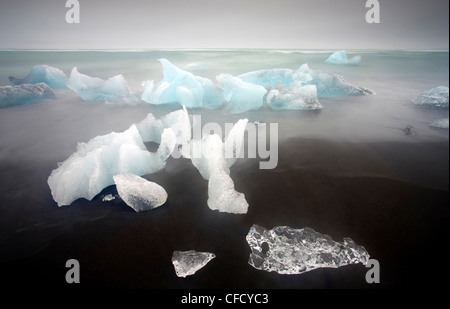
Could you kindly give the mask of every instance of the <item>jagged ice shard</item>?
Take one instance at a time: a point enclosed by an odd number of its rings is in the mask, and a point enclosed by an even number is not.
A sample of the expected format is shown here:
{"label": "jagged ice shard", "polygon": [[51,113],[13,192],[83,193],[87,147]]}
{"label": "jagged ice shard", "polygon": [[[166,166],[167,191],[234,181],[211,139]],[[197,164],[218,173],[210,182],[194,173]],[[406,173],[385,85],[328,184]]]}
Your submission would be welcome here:
{"label": "jagged ice shard", "polygon": [[37,102],[46,99],[54,99],[55,95],[54,91],[45,83],[39,83],[37,84],[23,84],[12,86],[4,86],[0,87],[0,107],[4,107],[18,105],[28,104]]}
{"label": "jagged ice shard", "polygon": [[230,172],[229,168],[233,165],[241,150],[242,142],[244,133],[248,119],[241,119],[234,125],[224,143],[218,134],[207,135],[200,140],[192,140],[190,144],[190,157],[193,164],[199,171],[204,179],[208,181],[208,206],[210,209],[228,213],[241,214],[247,213],[248,207],[244,194],[237,192],[234,187],[234,183],[229,174]]}
{"label": "jagged ice shard", "polygon": [[67,87],[68,79],[65,73],[61,70],[57,68],[47,65],[34,65],[28,74],[25,78],[17,78],[10,75],[9,79],[12,85],[29,84],[34,84],[45,83],[50,87],[54,89],[62,89]]}
{"label": "jagged ice shard", "polygon": [[121,74],[117,75],[105,80],[79,73],[76,66],[74,67],[71,72],[69,80],[68,87],[74,91],[85,101],[123,102],[128,103],[133,102],[137,99],[132,94],[126,81]]}
{"label": "jagged ice shard", "polygon": [[140,176],[157,172],[165,167],[166,160],[176,146],[176,134],[170,129],[164,129],[161,139],[161,143],[156,153],[150,153],[146,148],[136,126],[132,125],[128,130],[120,133],[113,132],[109,134],[95,137],[86,143],[79,143],[76,152],[59,165],[57,169],[53,170],[47,181],[54,199],[59,206],[69,205],[78,198],[85,198],[90,200],[108,186],[114,184],[113,176],[122,173],[129,173]]}
{"label": "jagged ice shard", "polygon": [[267,90],[262,86],[251,83],[245,82],[239,78],[228,74],[221,74],[216,77],[219,83],[219,87],[223,90],[223,95],[226,102],[225,108],[229,113],[234,114],[240,113],[252,110],[258,110],[264,104],[264,95],[266,94]]}
{"label": "jagged ice shard", "polygon": [[157,105],[163,104],[178,103],[185,106],[190,109],[193,108],[219,108],[222,104],[222,97],[218,88],[209,79],[194,75],[190,72],[181,69],[175,66],[166,59],[159,59],[163,67],[163,79],[155,85],[153,81],[147,81],[143,82],[144,90],[140,98],[145,102]]}
{"label": "jagged ice shard", "polygon": [[434,88],[433,88],[426,91],[411,101],[415,104],[420,106],[424,106],[437,109],[449,109],[449,87],[443,86],[439,86]]}
{"label": "jagged ice shard", "polygon": [[336,268],[347,265],[361,263],[365,266],[369,259],[369,255],[365,248],[356,244],[351,238],[344,238],[344,242],[336,242],[332,240],[330,236],[319,233],[310,228],[296,229],[285,226],[280,226],[273,229],[269,230],[257,225],[253,225],[246,237],[251,250],[249,260],[249,264],[259,270],[274,271],[280,274],[301,274],[319,268]]}
{"label": "jagged ice shard", "polygon": [[216,257],[213,253],[203,252],[197,252],[193,250],[188,251],[174,251],[172,257],[172,263],[174,267],[177,276],[185,278],[186,277],[194,274],[212,260]]}
{"label": "jagged ice shard", "polygon": [[340,50],[342,51],[337,51],[332,54],[326,59],[325,63],[336,64],[355,65],[359,64],[361,60],[361,56],[358,55],[353,57],[350,60],[347,56],[347,54],[345,50]]}
{"label": "jagged ice shard", "polygon": [[141,177],[131,174],[125,173],[114,175],[113,178],[119,195],[125,203],[137,212],[147,211],[158,207],[162,205],[167,201],[168,195],[164,188],[154,182],[149,181]]}

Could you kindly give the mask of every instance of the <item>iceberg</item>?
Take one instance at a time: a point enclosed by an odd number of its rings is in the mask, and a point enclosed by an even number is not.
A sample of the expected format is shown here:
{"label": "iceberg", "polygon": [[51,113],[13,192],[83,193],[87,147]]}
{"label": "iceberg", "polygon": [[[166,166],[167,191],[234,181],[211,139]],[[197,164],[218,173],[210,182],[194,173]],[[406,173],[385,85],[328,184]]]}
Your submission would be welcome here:
{"label": "iceberg", "polygon": [[177,276],[185,278],[186,277],[194,274],[212,260],[216,257],[213,253],[205,252],[197,252],[193,250],[188,251],[174,251],[172,257],[172,263],[174,267]]}
{"label": "iceberg", "polygon": [[422,106],[438,109],[449,109],[449,87],[443,86],[439,86],[428,90],[424,92],[413,100],[413,103],[417,105]]}
{"label": "iceberg", "polygon": [[[350,96],[374,94],[374,91],[364,88],[355,86],[347,82],[342,76],[329,72],[318,70],[313,70],[309,68],[308,64],[303,64],[298,70],[284,69],[273,69],[250,72],[240,75],[239,76],[242,80],[248,82],[263,86],[270,91],[270,90],[274,88],[280,91],[281,88],[284,93],[289,93],[289,86],[290,87],[296,86],[292,90],[298,89],[299,86],[314,85],[317,87],[317,98],[335,96]],[[283,89],[285,86],[287,89]]]}
{"label": "iceberg", "polygon": [[34,84],[45,83],[50,87],[54,89],[62,89],[67,87],[68,79],[65,73],[61,70],[57,68],[47,65],[34,65],[28,74],[25,78],[17,78],[10,75],[9,79],[12,85],[29,84]]}
{"label": "iceberg", "polygon": [[319,101],[317,97],[317,89],[315,85],[302,85],[301,82],[294,82],[293,86],[289,87],[272,88],[267,95],[266,101],[270,107],[274,110],[314,110],[321,109],[322,105]]}
{"label": "iceberg", "polygon": [[190,157],[193,164],[199,171],[203,178],[208,181],[208,199],[207,204],[210,209],[228,213],[241,214],[247,213],[248,209],[248,204],[243,193],[237,192],[234,187],[234,183],[230,176],[230,172],[229,168],[233,165],[241,149],[245,129],[248,119],[241,119],[234,125],[224,143],[218,134],[207,135],[200,140],[191,140],[190,147]]}
{"label": "iceberg", "polygon": [[125,203],[137,212],[147,211],[158,207],[162,205],[167,201],[168,195],[164,188],[154,182],[149,181],[141,177],[131,174],[125,173],[112,176],[119,195]]}
{"label": "iceberg", "polygon": [[40,83],[36,84],[23,84],[12,86],[0,86],[0,107],[4,107],[34,103],[46,99],[54,99],[55,95],[54,91],[45,83]]}
{"label": "iceberg", "polygon": [[95,137],[86,143],[79,143],[76,152],[59,165],[57,169],[53,170],[47,181],[54,199],[59,206],[69,205],[78,198],[92,199],[105,188],[110,185],[114,184],[113,176],[118,174],[129,173],[140,176],[157,172],[164,168],[167,159],[175,148],[176,142],[175,133],[170,129],[164,129],[161,139],[161,143],[156,153],[148,153],[136,126],[132,125],[129,129],[120,133],[113,132],[109,134]]}
{"label": "iceberg", "polygon": [[310,228],[296,229],[285,226],[279,226],[269,230],[257,225],[253,225],[250,229],[246,237],[247,243],[249,244],[251,251],[248,263],[255,268],[269,272],[273,271],[282,274],[301,274],[319,268],[336,268],[347,265],[361,263],[365,266],[369,259],[369,255],[365,248],[356,244],[351,238],[344,238],[344,242],[336,242],[332,240],[330,236],[319,233]]}
{"label": "iceberg", "polygon": [[355,65],[359,64],[361,60],[361,56],[358,55],[353,57],[350,60],[347,56],[347,54],[345,50],[340,50],[342,51],[337,51],[332,54],[326,59],[325,63],[336,64]]}
{"label": "iceberg", "polygon": [[223,91],[224,98],[226,102],[225,109],[232,114],[240,113],[252,110],[258,110],[264,103],[263,99],[267,91],[263,86],[243,81],[239,78],[228,74],[221,74],[216,77],[219,83],[219,86]]}
{"label": "iceberg", "polygon": [[68,87],[74,91],[85,101],[97,101],[112,102],[123,101],[127,103],[134,102],[136,99],[132,96],[127,82],[121,74],[114,76],[106,80],[85,75],[78,72],[77,67],[74,67],[71,72],[69,80]]}
{"label": "iceberg", "polygon": [[271,69],[254,71],[242,74],[238,76],[241,79],[246,82],[256,84],[265,87],[266,89],[279,86],[291,87],[295,83],[299,82],[303,85],[307,84],[313,80],[310,70],[305,70],[303,66],[300,69],[296,70],[280,68]]}
{"label": "iceberg", "polygon": [[222,97],[218,88],[214,85],[210,79],[196,76],[190,72],[181,69],[175,66],[166,59],[163,58],[159,60],[163,67],[163,79],[155,85],[153,81],[147,81],[143,82],[144,89],[141,98],[144,102],[157,105],[163,104],[178,103],[185,106],[190,109],[193,108],[219,108],[222,104]]}
{"label": "iceberg", "polygon": [[442,119],[438,119],[433,121],[428,125],[435,128],[445,129],[449,129],[449,118],[444,118]]}

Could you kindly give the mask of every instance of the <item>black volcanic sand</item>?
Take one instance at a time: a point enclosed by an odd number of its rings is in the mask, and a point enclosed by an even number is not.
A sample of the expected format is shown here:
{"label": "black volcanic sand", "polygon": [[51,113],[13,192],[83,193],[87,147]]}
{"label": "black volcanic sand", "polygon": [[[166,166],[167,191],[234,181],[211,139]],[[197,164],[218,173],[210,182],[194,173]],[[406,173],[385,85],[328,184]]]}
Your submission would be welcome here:
{"label": "black volcanic sand", "polygon": [[[109,202],[101,202],[105,194],[117,194],[114,186],[108,187],[92,201],[78,200],[68,207],[58,208],[52,198],[46,181],[56,162],[0,162],[0,193],[2,198],[0,220],[0,270],[2,281],[10,287],[34,287],[38,288],[69,287],[65,280],[65,262],[73,257],[81,263],[81,283],[78,287],[101,288],[382,288],[433,288],[449,275],[446,266],[449,238],[448,143],[342,143],[308,139],[296,139],[280,145],[278,167],[273,170],[259,170],[257,159],[239,160],[230,170],[237,190],[244,193],[250,206],[246,215],[224,214],[207,208],[207,183],[189,161],[170,159],[165,171],[146,177],[162,185],[170,195],[167,203],[159,208],[145,213],[136,213],[119,199]],[[360,264],[333,269],[319,269],[300,275],[283,275],[256,270],[247,263],[250,251],[245,237],[253,223],[269,228],[284,224],[296,228],[310,227],[340,242],[346,236],[365,247],[371,256],[380,262],[382,283],[369,285],[365,280],[366,268]],[[217,257],[194,275],[185,279],[176,277],[170,258],[174,250],[209,251]]]}

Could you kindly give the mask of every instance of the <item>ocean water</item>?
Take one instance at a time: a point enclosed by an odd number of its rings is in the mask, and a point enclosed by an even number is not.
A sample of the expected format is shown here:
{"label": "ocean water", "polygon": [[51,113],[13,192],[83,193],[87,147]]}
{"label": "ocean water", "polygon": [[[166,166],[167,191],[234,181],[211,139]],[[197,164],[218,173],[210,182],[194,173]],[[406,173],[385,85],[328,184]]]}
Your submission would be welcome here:
{"label": "ocean water", "polygon": [[[97,269],[87,275],[93,285],[134,287],[133,280],[146,287],[208,287],[212,281],[216,287],[253,287],[262,275],[246,270],[244,282],[232,276],[219,285],[212,274],[201,277],[200,282],[180,283],[173,275],[169,257],[173,250],[191,250],[196,244],[204,249],[214,249],[212,236],[221,237],[226,233],[218,258],[245,261],[248,252],[241,238],[253,223],[304,225],[342,238],[348,236],[370,249],[372,238],[364,240],[362,226],[354,228],[345,220],[335,226],[310,209],[283,221],[298,201],[297,193],[299,186],[315,184],[316,191],[321,192],[321,184],[331,183],[323,177],[336,177],[393,180],[422,190],[438,190],[443,197],[436,198],[439,211],[448,197],[448,130],[429,127],[429,122],[448,117],[448,110],[434,110],[416,106],[410,101],[430,88],[449,85],[449,51],[348,51],[349,56],[362,55],[360,66],[326,65],[325,60],[332,51],[262,50],[155,50],[151,51],[0,51],[0,86],[9,85],[8,76],[25,77],[33,65],[45,64],[60,68],[68,75],[75,65],[80,73],[105,79],[117,74],[123,74],[133,92],[139,94],[143,90],[142,81],[162,79],[161,66],[157,59],[166,58],[180,68],[190,65],[195,68],[194,74],[215,80],[215,76],[221,73],[236,75],[260,69],[283,68],[295,69],[307,62],[312,70],[320,69],[342,75],[349,83],[374,90],[376,95],[320,99],[324,109],[317,111],[273,111],[268,108],[231,116],[221,110],[190,110],[190,115],[202,115],[202,122],[235,123],[239,118],[278,124],[279,166],[273,170],[259,170],[253,160],[241,159],[231,173],[237,188],[248,197],[251,211],[247,217],[224,215],[210,211],[206,205],[207,185],[195,170],[185,162],[169,161],[166,170],[154,176],[170,192],[168,209],[137,216],[117,201],[110,206],[101,203],[101,195],[114,192],[114,188],[108,188],[92,202],[79,200],[69,207],[59,208],[52,199],[46,181],[52,170],[74,152],[78,142],[84,142],[96,136],[124,130],[153,112],[157,118],[181,107],[179,105],[155,106],[142,102],[130,105],[83,101],[71,90],[56,90],[56,99],[33,104],[0,108],[0,161],[2,204],[0,208],[0,259],[3,269],[34,265],[36,274],[46,270],[56,277],[65,270],[54,266],[73,254],[79,254],[81,261]],[[265,203],[259,196],[266,196],[268,201],[284,204],[287,210],[274,221],[267,219],[276,213],[272,208],[254,206],[251,202]],[[281,279],[268,275],[258,287],[287,287],[294,279]],[[138,269],[130,266],[127,257],[145,265],[144,256],[149,259],[145,278],[132,279],[139,274]],[[410,194],[403,200],[394,193],[385,198],[403,209],[403,204],[412,199]],[[216,270],[223,277],[228,268],[237,265],[222,260]],[[324,274],[319,272],[321,278],[307,277],[312,286],[324,287],[331,282],[320,282]],[[346,278],[349,286],[362,284],[359,280]],[[63,279],[49,279],[52,285],[64,285]],[[117,274],[126,267],[131,267],[131,275]],[[116,256],[106,264],[113,268],[108,271],[104,263],[112,254]],[[148,253],[141,255],[136,247],[147,248]],[[293,286],[308,287],[304,282],[295,281]],[[385,223],[390,220],[380,213],[378,219]],[[196,205],[192,213],[182,207]],[[398,256],[389,255],[386,261],[395,261]],[[393,282],[402,281],[392,273]],[[150,240],[153,235],[166,240]],[[353,269],[360,276],[364,269]],[[303,181],[307,174],[314,180]],[[267,183],[271,177],[279,182]],[[359,225],[365,220],[354,219]],[[131,257],[125,252],[135,252]],[[280,198],[277,192],[285,192]],[[176,196],[170,197],[171,189]]]}

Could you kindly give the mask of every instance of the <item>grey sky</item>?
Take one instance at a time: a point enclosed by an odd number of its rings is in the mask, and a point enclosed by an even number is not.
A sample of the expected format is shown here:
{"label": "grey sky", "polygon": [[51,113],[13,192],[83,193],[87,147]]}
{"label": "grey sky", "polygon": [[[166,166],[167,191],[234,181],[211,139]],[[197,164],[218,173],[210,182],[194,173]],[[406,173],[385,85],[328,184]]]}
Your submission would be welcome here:
{"label": "grey sky", "polygon": [[133,49],[156,48],[246,48],[353,49],[449,49],[449,0],[379,0],[381,11],[381,24],[366,24],[366,0],[79,0],[81,8],[81,24],[67,24],[65,20],[66,11],[65,0],[0,0],[0,49],[18,48],[43,49]]}

